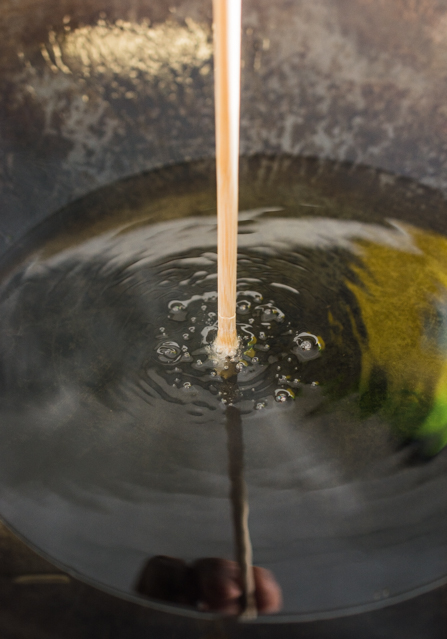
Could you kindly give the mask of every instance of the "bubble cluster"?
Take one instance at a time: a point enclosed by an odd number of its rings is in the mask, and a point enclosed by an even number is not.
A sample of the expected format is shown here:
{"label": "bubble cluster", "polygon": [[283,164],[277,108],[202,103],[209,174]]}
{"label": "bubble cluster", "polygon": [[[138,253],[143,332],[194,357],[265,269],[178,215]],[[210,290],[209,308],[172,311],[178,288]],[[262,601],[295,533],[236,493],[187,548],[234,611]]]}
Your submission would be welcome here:
{"label": "bubble cluster", "polygon": [[266,408],[268,396],[272,397],[275,403],[284,404],[298,397],[306,385],[316,386],[317,382],[308,375],[297,374],[298,369],[306,374],[308,363],[319,357],[323,346],[322,340],[314,334],[294,327],[293,317],[289,318],[274,300],[263,301],[262,293],[252,290],[239,290],[237,297],[237,327],[241,347],[236,355],[222,362],[213,351],[213,344],[217,334],[217,292],[211,291],[182,300],[172,300],[167,306],[168,323],[159,329],[160,341],[156,348],[157,359],[162,365],[176,364],[174,371],[167,367],[164,375],[174,376],[168,380],[171,387],[186,390],[193,388],[201,388],[217,398],[222,404],[229,405],[242,399],[251,399],[253,408],[258,411]]}

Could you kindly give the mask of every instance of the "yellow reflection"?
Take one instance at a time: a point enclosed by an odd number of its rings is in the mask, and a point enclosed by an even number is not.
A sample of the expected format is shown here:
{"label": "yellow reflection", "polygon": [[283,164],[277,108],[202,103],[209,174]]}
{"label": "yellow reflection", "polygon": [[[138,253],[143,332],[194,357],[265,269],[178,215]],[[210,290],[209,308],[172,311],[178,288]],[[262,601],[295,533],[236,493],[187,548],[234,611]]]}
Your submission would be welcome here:
{"label": "yellow reflection", "polygon": [[72,68],[81,68],[81,73],[86,76],[111,73],[128,76],[140,72],[160,77],[165,69],[169,68],[171,72],[181,75],[187,67],[200,67],[203,74],[208,73],[210,69],[208,62],[212,56],[212,46],[209,27],[187,19],[185,26],[172,21],[151,27],[147,21],[136,23],[119,20],[112,24],[100,19],[97,24],[84,26],[72,31],[66,31],[62,40],[50,31],[45,58],[51,53],[51,64],[64,73],[70,73]]}
{"label": "yellow reflection", "polygon": [[416,435],[431,438],[430,452],[436,452],[447,444],[447,238],[406,226],[405,230],[413,240],[415,250],[410,253],[387,246],[365,242],[359,242],[363,256],[363,267],[354,267],[360,284],[347,283],[358,301],[367,333],[369,339],[360,342],[362,350],[361,394],[368,393],[371,384],[373,372],[379,370],[385,374],[387,382],[387,407],[395,416],[401,413],[401,429],[405,430],[402,418],[408,417],[408,430],[411,428],[411,413],[425,416]]}

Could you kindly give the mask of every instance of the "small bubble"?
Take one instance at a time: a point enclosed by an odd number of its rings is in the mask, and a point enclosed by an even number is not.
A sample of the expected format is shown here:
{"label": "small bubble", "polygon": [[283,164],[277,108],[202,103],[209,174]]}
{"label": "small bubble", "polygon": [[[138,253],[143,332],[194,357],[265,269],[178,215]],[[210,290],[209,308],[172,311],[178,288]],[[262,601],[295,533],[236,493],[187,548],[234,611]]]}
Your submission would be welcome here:
{"label": "small bubble", "polygon": [[191,319],[191,323],[195,323],[196,321],[196,317],[192,317]]}
{"label": "small bubble", "polygon": [[160,327],[159,331],[163,333],[164,332],[165,332],[166,329],[164,327]]}
{"label": "small bubble", "polygon": [[225,404],[227,403],[227,399],[223,398],[221,399],[221,403]]}
{"label": "small bubble", "polygon": [[174,302],[169,305],[169,310],[171,310],[173,312],[179,312],[185,310],[185,306],[183,304],[176,302]]}
{"label": "small bubble", "polygon": [[201,308],[202,311],[206,311],[207,310],[207,306],[206,305],[202,305]]}
{"label": "small bubble", "polygon": [[186,319],[187,314],[187,310],[186,306],[182,303],[178,301],[172,301],[168,304],[168,308],[170,312],[169,318],[178,321],[182,321]]}
{"label": "small bubble", "polygon": [[249,313],[251,308],[251,303],[247,300],[239,300],[236,306],[236,312],[239,314],[245,315]]}
{"label": "small bubble", "polygon": [[262,340],[265,340],[266,338],[266,334],[264,332],[260,332],[259,334],[259,338]]}
{"label": "small bubble", "polygon": [[252,318],[251,318],[248,320],[249,324],[253,324],[254,323],[254,319]]}
{"label": "small bubble", "polygon": [[311,384],[312,387],[315,387],[319,385],[319,382],[315,381],[314,380]]}
{"label": "small bubble", "polygon": [[182,351],[185,352],[189,351],[188,350],[188,347],[185,345],[182,346]]}
{"label": "small bubble", "polygon": [[277,366],[277,370],[280,371],[281,370],[281,366]]}
{"label": "small bubble", "polygon": [[255,356],[255,357],[252,358],[252,363],[256,364],[259,363],[259,358]]}
{"label": "small bubble", "polygon": [[202,366],[203,363],[202,360],[198,359],[196,362],[196,363],[198,366]]}
{"label": "small bubble", "polygon": [[262,401],[255,404],[255,410],[261,410],[265,408],[266,406],[266,402],[264,401]]}
{"label": "small bubble", "polygon": [[175,381],[176,384],[177,382],[177,384],[181,382],[181,379],[177,378],[173,381]]}
{"label": "small bubble", "polygon": [[182,334],[184,335],[182,336],[185,341],[189,340],[190,336],[189,334],[185,333],[186,334]]}
{"label": "small bubble", "polygon": [[228,370],[229,368],[228,364],[227,366],[226,364],[224,367],[224,370]]}
{"label": "small bubble", "polygon": [[287,382],[287,377],[284,375],[279,378],[279,383],[282,384],[286,384]]}
{"label": "small bubble", "polygon": [[183,388],[188,389],[190,389],[192,386],[190,382],[184,382],[183,387]]}
{"label": "small bubble", "polygon": [[211,371],[210,374],[213,378],[214,377],[217,375],[216,371]]}
{"label": "small bubble", "polygon": [[158,356],[160,361],[164,363],[173,363],[177,362],[180,358],[181,354],[179,346],[176,342],[170,341],[166,341],[159,345],[157,349]]}
{"label": "small bubble", "polygon": [[275,401],[279,403],[283,403],[288,401],[290,399],[294,399],[294,396],[292,392],[288,390],[284,389],[279,389],[275,390]]}
{"label": "small bubble", "polygon": [[300,382],[301,381],[297,378],[294,379],[294,384],[299,384]]}
{"label": "small bubble", "polygon": [[269,322],[274,321],[278,323],[283,322],[285,316],[283,312],[278,308],[274,306],[272,302],[261,305],[255,307],[255,311],[258,311],[261,315],[261,322]]}
{"label": "small bubble", "polygon": [[196,327],[192,326],[188,329],[191,333],[195,332],[195,328]]}
{"label": "small bubble", "polygon": [[209,312],[208,315],[209,318],[214,319],[212,318],[216,317],[216,313],[214,312]]}
{"label": "small bubble", "polygon": [[287,358],[287,362],[290,362],[288,363],[292,362],[292,358],[288,357],[290,358]]}
{"label": "small bubble", "polygon": [[241,362],[240,362],[236,364],[236,368],[238,371],[242,371],[244,368],[244,364]]}

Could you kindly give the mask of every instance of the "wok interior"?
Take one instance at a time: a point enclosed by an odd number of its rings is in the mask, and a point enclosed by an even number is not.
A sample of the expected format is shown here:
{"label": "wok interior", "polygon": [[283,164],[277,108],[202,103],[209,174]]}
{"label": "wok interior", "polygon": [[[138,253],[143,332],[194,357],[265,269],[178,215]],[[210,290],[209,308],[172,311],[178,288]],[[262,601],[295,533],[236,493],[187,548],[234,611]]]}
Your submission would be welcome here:
{"label": "wok interior", "polygon": [[[63,207],[91,191],[155,168],[214,156],[214,140],[211,3],[189,2],[42,2],[38,5],[25,1],[5,5],[0,26],[2,67],[0,101],[2,147],[0,245],[4,255],[31,229]],[[447,180],[447,112],[443,103],[442,82],[447,67],[447,14],[434,1],[411,7],[397,1],[379,5],[365,0],[323,0],[319,2],[258,0],[244,3],[241,151],[244,155],[302,155],[371,166],[417,180],[442,192]],[[437,228],[442,207],[425,211],[423,226]],[[295,576],[288,576],[291,588]]]}

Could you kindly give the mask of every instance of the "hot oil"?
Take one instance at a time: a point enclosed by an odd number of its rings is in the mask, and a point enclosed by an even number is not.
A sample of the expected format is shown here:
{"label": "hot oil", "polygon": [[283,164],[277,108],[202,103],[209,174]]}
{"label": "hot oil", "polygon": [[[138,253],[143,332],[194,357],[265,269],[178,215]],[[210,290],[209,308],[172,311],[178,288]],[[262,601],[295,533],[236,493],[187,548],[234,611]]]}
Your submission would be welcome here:
{"label": "hot oil", "polygon": [[[410,529],[416,541],[427,532],[407,522],[423,522],[421,502],[434,520],[442,516],[445,498],[434,485],[446,458],[442,454],[424,465],[445,444],[444,413],[447,395],[445,355],[447,263],[446,204],[436,191],[372,170],[314,160],[263,157],[242,160],[238,249],[237,324],[240,348],[233,362],[238,379],[229,387],[211,349],[217,330],[216,231],[213,163],[204,162],[168,168],[103,189],[66,208],[28,236],[4,260],[0,306],[1,328],[1,484],[7,487],[11,522],[45,551],[57,536],[60,561],[97,581],[129,592],[145,558],[159,553],[191,560],[209,556],[232,557],[232,538],[228,494],[225,411],[229,404],[238,408],[245,439],[246,480],[250,491],[250,523],[255,563],[271,568],[282,588],[286,613],[364,605],[384,580],[376,571],[377,561],[387,563]],[[329,572],[335,580],[347,574],[351,582],[341,597],[323,575]],[[407,576],[393,586],[395,595],[410,588]],[[414,495],[416,471],[420,493]]]}

